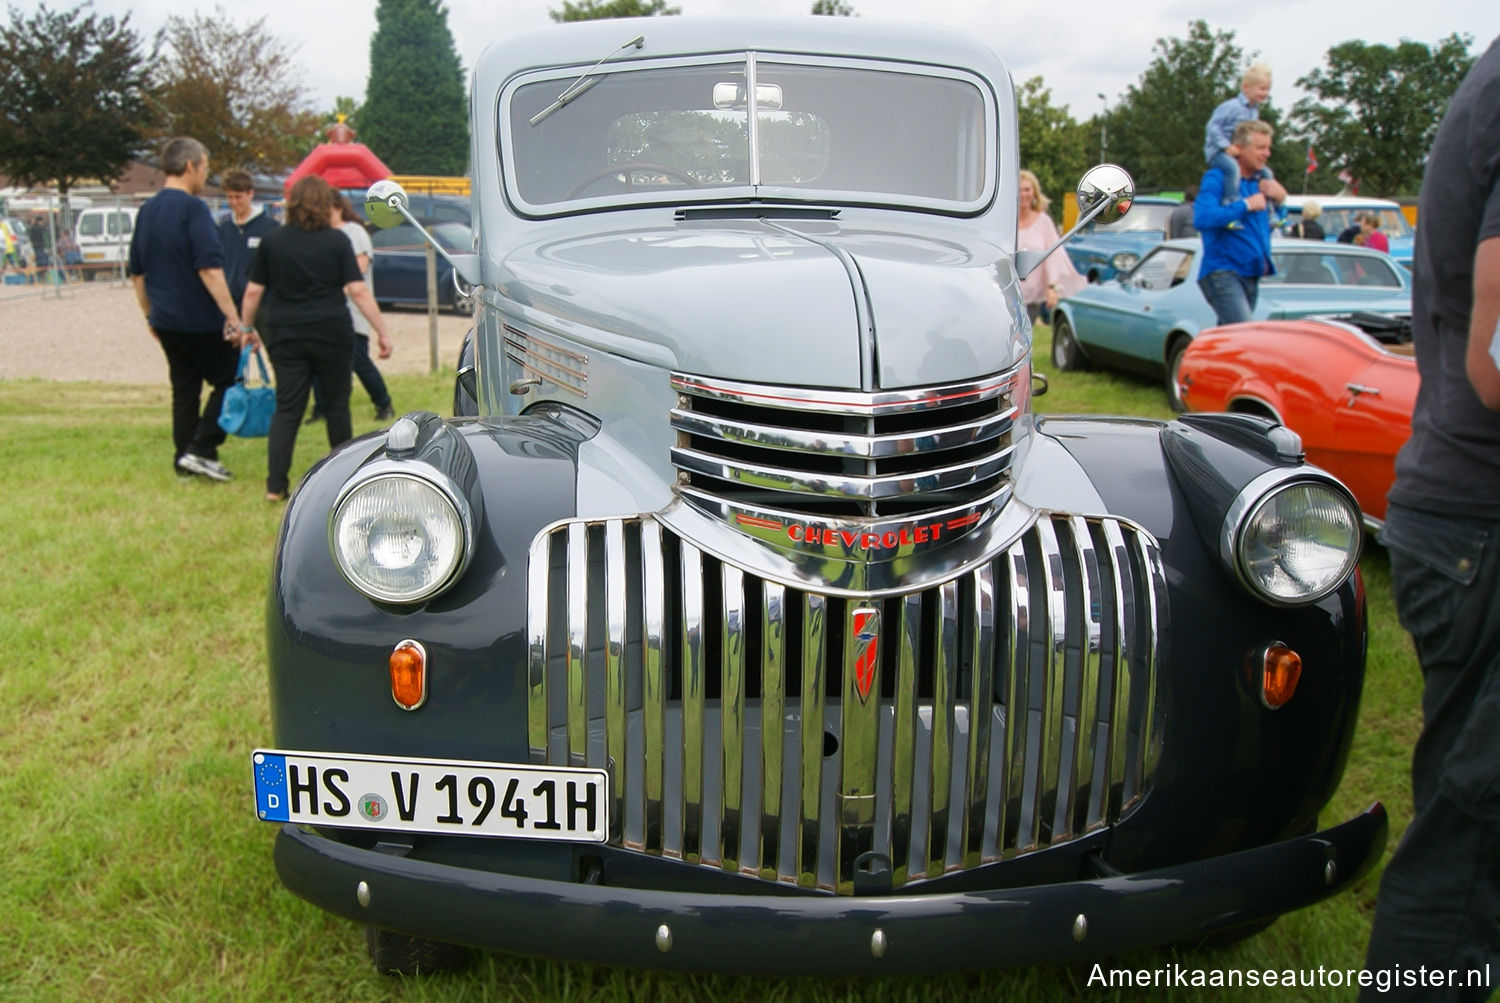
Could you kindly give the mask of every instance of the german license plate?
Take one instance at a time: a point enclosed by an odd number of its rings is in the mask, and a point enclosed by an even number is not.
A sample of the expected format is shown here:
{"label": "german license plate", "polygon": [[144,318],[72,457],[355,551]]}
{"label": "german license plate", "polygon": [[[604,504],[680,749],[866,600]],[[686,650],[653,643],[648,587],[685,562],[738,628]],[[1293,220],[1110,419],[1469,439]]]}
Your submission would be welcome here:
{"label": "german license plate", "polygon": [[604,842],[607,837],[608,776],[603,770],[461,761],[431,761],[411,758],[256,750],[252,757],[257,813],[261,820],[371,829],[536,839]]}

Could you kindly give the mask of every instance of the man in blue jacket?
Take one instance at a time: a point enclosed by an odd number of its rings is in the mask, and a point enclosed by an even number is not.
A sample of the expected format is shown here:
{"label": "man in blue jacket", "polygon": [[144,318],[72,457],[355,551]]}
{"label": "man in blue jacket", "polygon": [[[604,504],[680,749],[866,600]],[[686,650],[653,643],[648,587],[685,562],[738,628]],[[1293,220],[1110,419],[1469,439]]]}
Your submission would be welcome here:
{"label": "man in blue jacket", "polygon": [[1258,295],[1259,279],[1275,272],[1270,253],[1272,204],[1284,202],[1287,194],[1283,185],[1263,173],[1271,151],[1272,128],[1260,119],[1243,120],[1234,130],[1233,139],[1239,150],[1236,160],[1240,169],[1239,198],[1225,204],[1224,177],[1216,167],[1205,171],[1194,204],[1194,225],[1202,236],[1203,252],[1198,284],[1221,325],[1251,320]]}

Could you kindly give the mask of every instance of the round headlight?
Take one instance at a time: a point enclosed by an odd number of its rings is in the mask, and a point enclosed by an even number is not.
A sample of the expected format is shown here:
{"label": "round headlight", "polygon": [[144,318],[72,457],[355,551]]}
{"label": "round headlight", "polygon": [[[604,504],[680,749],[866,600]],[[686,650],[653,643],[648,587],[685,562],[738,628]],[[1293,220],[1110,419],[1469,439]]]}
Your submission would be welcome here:
{"label": "round headlight", "polygon": [[1226,523],[1225,543],[1240,579],[1264,600],[1281,605],[1301,605],[1316,602],[1334,591],[1351,573],[1358,559],[1362,538],[1361,520],[1355,502],[1338,483],[1317,479],[1285,479],[1284,472],[1273,472],[1270,485],[1264,476],[1251,483],[1231,507]]}
{"label": "round headlight", "polygon": [[396,603],[413,603],[432,597],[456,580],[468,560],[471,537],[467,505],[457,492],[446,490],[433,481],[408,473],[384,472],[349,485],[334,508],[329,527],[332,550],[341,572],[354,587],[375,600]]}
{"label": "round headlight", "polygon": [[1126,271],[1134,267],[1139,261],[1139,255],[1131,252],[1118,252],[1111,257],[1111,266],[1118,271]]}

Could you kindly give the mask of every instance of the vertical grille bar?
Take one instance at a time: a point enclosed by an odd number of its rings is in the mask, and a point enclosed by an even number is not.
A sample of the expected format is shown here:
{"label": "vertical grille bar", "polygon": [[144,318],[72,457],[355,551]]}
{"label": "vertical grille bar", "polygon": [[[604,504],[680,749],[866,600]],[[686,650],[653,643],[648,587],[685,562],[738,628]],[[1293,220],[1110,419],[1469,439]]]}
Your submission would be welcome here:
{"label": "vertical grille bar", "polygon": [[823,752],[824,683],[825,659],[824,635],[827,600],[821,595],[806,593],[803,598],[802,674],[801,702],[802,718],[801,741],[801,800],[796,855],[797,883],[804,887],[815,887],[820,831],[821,779]]}
{"label": "vertical grille bar", "polygon": [[568,525],[567,538],[567,611],[568,628],[567,689],[568,761],[571,766],[587,766],[588,711],[587,672],[588,634],[587,630],[589,569],[587,540],[588,526],[582,522]]}
{"label": "vertical grille bar", "polygon": [[968,698],[970,718],[966,778],[966,831],[963,850],[963,867],[977,867],[982,858],[986,819],[989,776],[990,731],[994,698],[994,669],[995,585],[993,564],[986,564],[973,574],[975,584],[969,648],[972,653],[970,691]]}
{"label": "vertical grille bar", "polygon": [[737,871],[739,867],[741,842],[741,811],[743,787],[743,731],[745,711],[744,620],[744,592],[743,573],[726,565],[723,569],[723,618],[721,700],[721,732],[722,740],[721,773],[722,808],[720,830],[721,859],[724,870]]}
{"label": "vertical grille bar", "polygon": [[957,581],[949,581],[937,590],[937,633],[933,640],[932,659],[934,669],[930,785],[931,806],[926,845],[927,860],[925,872],[928,877],[937,877],[944,872],[949,831],[951,774],[954,746],[953,730],[957,683],[959,598]]}
{"label": "vertical grille bar", "polygon": [[1122,794],[1122,804],[1129,804],[1144,791],[1145,775],[1153,773],[1159,748],[1155,740],[1156,708],[1155,680],[1160,656],[1161,632],[1166,627],[1164,610],[1166,590],[1165,572],[1158,549],[1147,546],[1141,534],[1132,533],[1132,542],[1146,581],[1144,618],[1138,625],[1142,637],[1144,661],[1142,677],[1133,687],[1131,707],[1133,718],[1138,698],[1143,706],[1135,720],[1140,728],[1138,746],[1134,751],[1126,787]]}
{"label": "vertical grille bar", "polygon": [[643,848],[649,854],[660,855],[665,847],[663,827],[665,754],[665,717],[667,698],[664,639],[666,591],[665,568],[660,527],[654,520],[645,520],[641,525],[642,542],[641,547],[644,635],[643,697],[644,821]]}
{"label": "vertical grille bar", "polygon": [[782,814],[784,689],[785,683],[785,589],[779,584],[766,582],[763,586],[763,604],[764,614],[761,641],[762,712],[761,717],[761,755],[760,878],[774,882],[778,878]]}
{"label": "vertical grille bar", "polygon": [[624,664],[625,632],[627,611],[624,529],[620,521],[609,521],[605,527],[605,589],[606,624],[605,683],[606,688],[605,729],[607,756],[612,800],[609,832],[611,841],[619,841],[625,815],[624,800],[628,769],[626,755],[626,688]]}
{"label": "vertical grille bar", "polygon": [[682,764],[682,857],[688,863],[698,863],[701,857],[703,790],[705,673],[702,630],[704,621],[703,562],[701,552],[684,541],[681,545],[681,606],[682,626],[680,635],[683,737]]}
{"label": "vertical grille bar", "polygon": [[1110,791],[1108,811],[1112,816],[1118,812],[1120,805],[1119,791],[1123,790],[1127,759],[1128,728],[1126,724],[1130,698],[1135,631],[1132,627],[1135,621],[1138,599],[1135,593],[1135,577],[1129,573],[1130,557],[1124,537],[1117,523],[1105,520],[1102,530],[1115,575],[1114,602],[1115,642],[1110,662],[1112,667],[1110,730],[1105,763],[1100,764],[1100,770]]}
{"label": "vertical grille bar", "polygon": [[893,704],[892,776],[893,780],[891,817],[893,882],[899,886],[908,882],[911,868],[913,778],[915,769],[917,698],[916,668],[920,642],[922,597],[919,593],[902,597],[897,635],[897,676]]}
{"label": "vertical grille bar", "polygon": [[1003,556],[1011,600],[1010,635],[1010,676],[1005,692],[1006,725],[1003,793],[1000,838],[1002,847],[1023,848],[1022,831],[1034,837],[1026,808],[1031,801],[1024,797],[1028,775],[1026,753],[1030,718],[1029,677],[1033,622],[1028,565],[1022,541],[1018,542]]}
{"label": "vertical grille bar", "polygon": [[1048,628],[1042,742],[1044,749],[1042,771],[1042,789],[1051,795],[1052,816],[1045,815],[1045,793],[1038,805],[1038,817],[1048,824],[1047,842],[1054,842],[1058,834],[1066,829],[1067,823],[1061,812],[1065,805],[1065,796],[1058,782],[1063,778],[1064,750],[1071,756],[1065,731],[1065,708],[1067,661],[1066,654],[1067,582],[1063,566],[1061,549],[1052,521],[1043,518],[1035,525],[1042,546],[1044,582],[1046,599],[1044,627]]}
{"label": "vertical grille bar", "polygon": [[842,721],[839,804],[839,830],[836,873],[837,889],[844,894],[852,893],[855,864],[860,855],[873,849],[876,802],[876,774],[879,739],[879,718],[881,685],[878,641],[881,631],[881,611],[876,605],[854,607],[846,615],[841,701]]}
{"label": "vertical grille bar", "polygon": [[527,623],[528,647],[528,736],[529,756],[532,764],[545,764],[547,760],[548,732],[547,678],[548,657],[547,646],[548,634],[550,559],[553,535],[547,534],[537,537],[530,549],[528,564],[528,600]]}
{"label": "vertical grille bar", "polygon": [[1080,696],[1072,773],[1067,792],[1068,802],[1067,824],[1070,834],[1081,835],[1099,821],[1091,813],[1095,744],[1097,740],[1099,719],[1098,708],[1100,650],[1102,641],[1102,598],[1099,563],[1087,522],[1076,516],[1069,519],[1075,558],[1078,563],[1081,593],[1081,624],[1084,633],[1080,640]]}

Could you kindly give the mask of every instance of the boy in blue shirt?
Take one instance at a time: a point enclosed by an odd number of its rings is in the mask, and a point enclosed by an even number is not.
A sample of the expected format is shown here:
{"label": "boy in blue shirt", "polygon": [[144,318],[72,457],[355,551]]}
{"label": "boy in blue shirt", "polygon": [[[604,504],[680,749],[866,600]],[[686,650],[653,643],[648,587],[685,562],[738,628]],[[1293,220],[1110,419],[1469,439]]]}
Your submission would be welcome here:
{"label": "boy in blue shirt", "polygon": [[[1271,86],[1271,69],[1265,62],[1256,62],[1247,69],[1242,79],[1241,93],[1223,102],[1214,109],[1206,126],[1204,154],[1207,166],[1220,171],[1223,178],[1222,190],[1228,201],[1233,201],[1239,188],[1240,174],[1237,160],[1240,150],[1233,140],[1234,129],[1242,121],[1258,119],[1260,106],[1268,99]],[[1268,168],[1264,170],[1264,177],[1275,177]]]}

